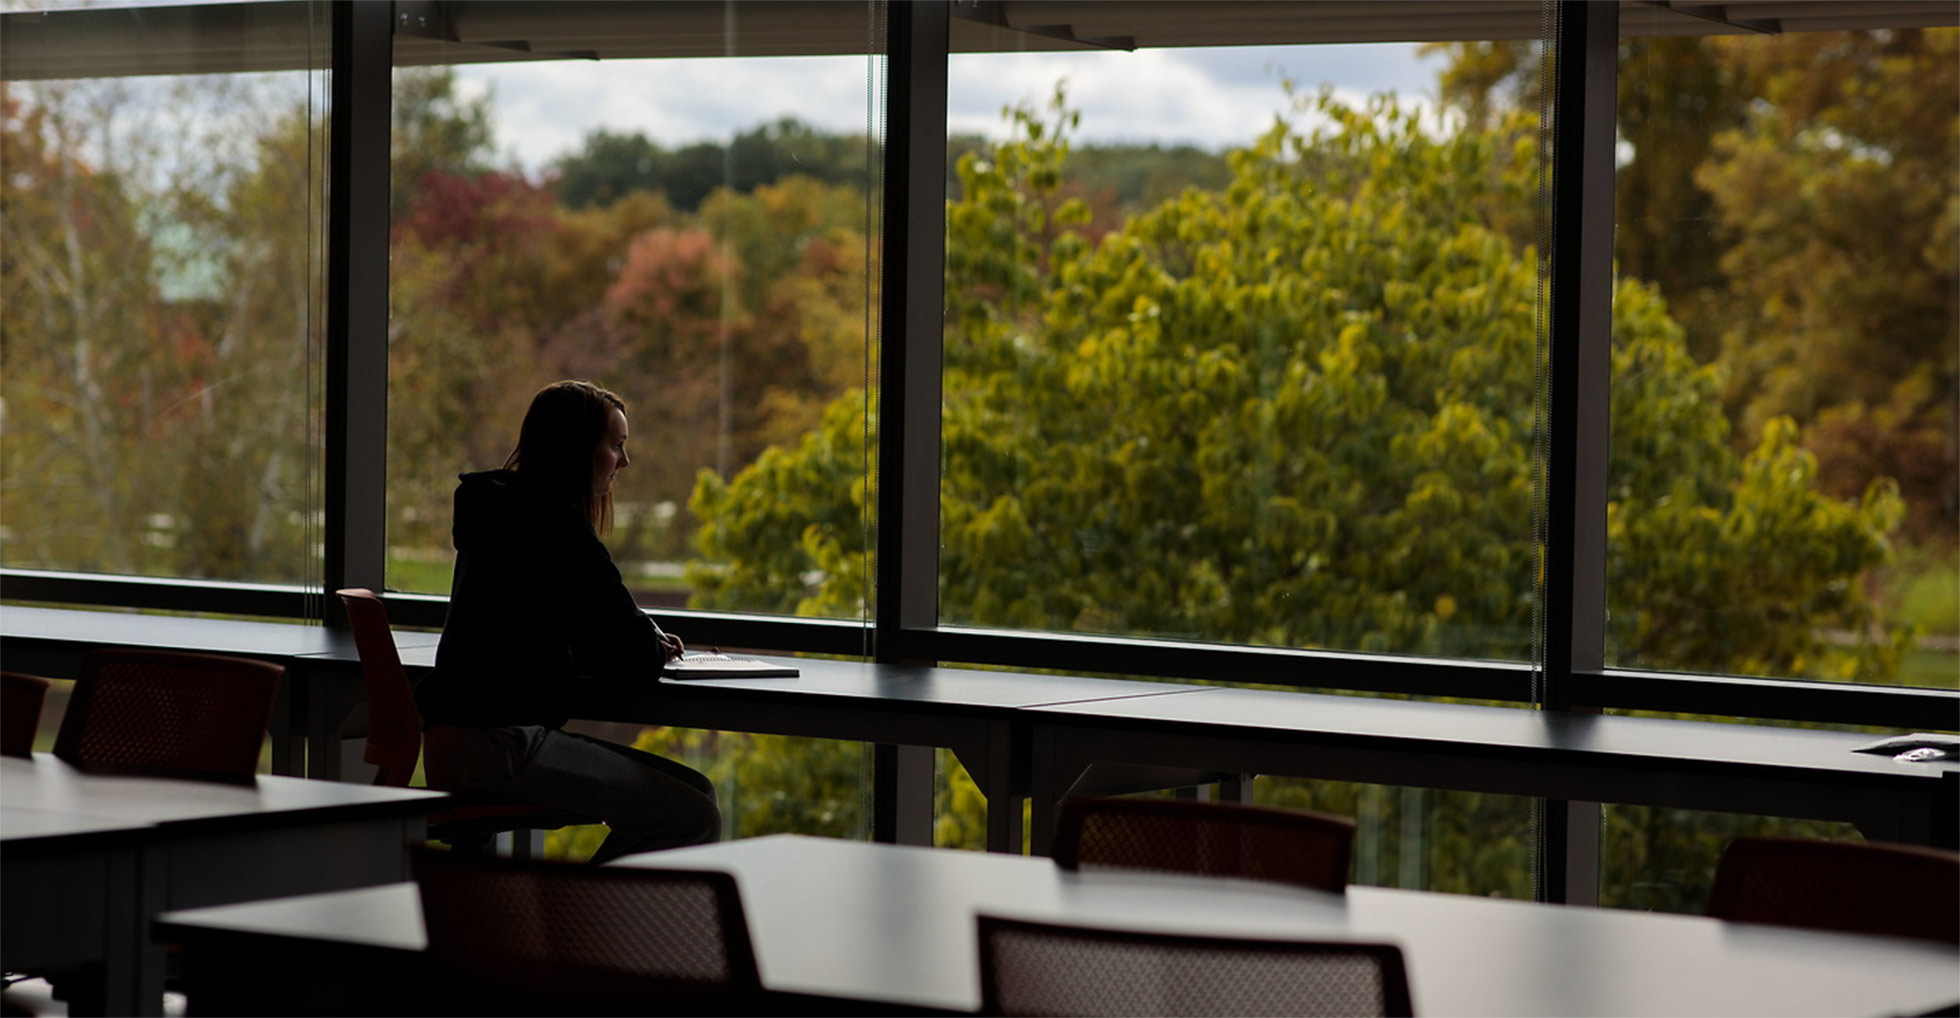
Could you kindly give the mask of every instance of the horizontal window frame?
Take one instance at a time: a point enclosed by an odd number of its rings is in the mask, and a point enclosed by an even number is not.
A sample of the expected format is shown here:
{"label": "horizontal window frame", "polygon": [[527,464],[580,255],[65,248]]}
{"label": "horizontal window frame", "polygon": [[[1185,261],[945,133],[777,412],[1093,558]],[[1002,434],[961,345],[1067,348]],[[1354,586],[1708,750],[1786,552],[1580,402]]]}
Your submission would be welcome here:
{"label": "horizontal window frame", "polygon": [[[1814,680],[1609,669],[1573,675],[1576,701],[1597,708],[1712,715],[1727,717],[1762,717],[1788,721],[1875,726],[1927,731],[1960,731],[1960,690],[1894,685],[1872,685]],[[1756,704],[1773,705],[1773,714],[1757,709]]]}
{"label": "horizontal window frame", "polygon": [[[900,659],[1184,680],[1213,680],[1368,693],[1527,702],[1531,666],[1523,663],[1220,645],[1121,637],[939,627],[904,631]],[[1709,715],[1746,719],[1844,724],[1952,732],[1960,722],[1960,690],[1610,669],[1574,673],[1573,702],[1584,707]],[[318,592],[298,585],[255,584],[192,579],[134,577],[0,568],[0,598],[7,602],[39,602],[87,608],[129,608],[306,619],[319,617]],[[865,657],[868,627],[859,621],[649,609],[648,615],[694,644],[851,657]],[[397,626],[439,629],[447,610],[448,596],[386,592],[383,597]]]}
{"label": "horizontal window frame", "polygon": [[22,569],[0,568],[0,601],[44,603],[89,608],[124,608],[319,621],[322,591],[302,585]]}

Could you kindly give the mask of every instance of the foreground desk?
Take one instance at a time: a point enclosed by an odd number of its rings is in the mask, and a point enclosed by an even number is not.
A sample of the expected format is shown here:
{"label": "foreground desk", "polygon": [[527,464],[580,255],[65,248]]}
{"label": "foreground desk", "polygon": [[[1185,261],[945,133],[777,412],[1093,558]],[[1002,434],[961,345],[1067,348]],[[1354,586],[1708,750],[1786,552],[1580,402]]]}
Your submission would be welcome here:
{"label": "foreground desk", "polygon": [[1866,735],[1812,730],[1254,690],[1218,688],[1169,701],[1142,699],[1035,707],[1032,740],[1033,847],[1044,854],[1052,840],[1054,809],[1091,767],[1104,764],[1161,765],[1578,800],[1851,821],[1870,839],[1955,846],[1956,809],[1960,809],[1960,763],[1908,763],[1851,750],[1872,740]]}
{"label": "foreground desk", "polygon": [[[782,836],[631,857],[620,864],[724,870],[737,876],[764,986],[787,1011],[972,1011],[979,1005],[974,915],[978,912],[1112,927],[1296,938],[1336,938],[1398,943],[1405,952],[1418,1015],[1822,1015],[1921,1013],[1960,1001],[1960,953],[1952,945],[1731,924],[1706,919],[1358,887],[1343,896],[1272,884],[1142,873],[1064,873],[1046,859]],[[160,918],[158,933],[188,946],[190,1008],[197,1013],[285,1013],[319,1003],[330,1013],[391,1012],[414,1006],[414,996],[316,998],[303,973],[327,976],[354,958],[366,973],[414,974],[425,942],[415,887],[401,885],[175,913]]]}
{"label": "foreground desk", "polygon": [[163,910],[398,881],[406,876],[404,844],[421,839],[425,815],[448,798],[425,790],[368,787],[273,776],[233,783],[85,773],[49,755],[0,758],[0,961],[9,971],[80,966],[89,991],[72,1002],[75,1012],[161,1014],[163,955],[147,938],[148,919]]}
{"label": "foreground desk", "polygon": [[[0,635],[8,670],[72,679],[85,652],[102,647],[129,647],[238,656],[279,664],[286,668],[269,729],[273,746],[273,773],[295,775],[315,773],[307,767],[305,734],[318,702],[332,696],[344,677],[315,675],[322,665],[358,660],[351,632],[300,622],[263,622],[136,613],[0,606]],[[434,647],[440,634],[397,630],[394,637],[399,648]]]}

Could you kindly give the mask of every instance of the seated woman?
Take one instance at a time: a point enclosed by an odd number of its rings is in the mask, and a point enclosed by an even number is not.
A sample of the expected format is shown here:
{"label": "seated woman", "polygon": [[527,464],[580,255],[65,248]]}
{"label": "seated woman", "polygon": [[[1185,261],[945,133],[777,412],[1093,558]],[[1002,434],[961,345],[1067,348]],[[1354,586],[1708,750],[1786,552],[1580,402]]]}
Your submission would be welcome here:
{"label": "seated woman", "polygon": [[415,693],[425,726],[425,771],[431,787],[468,795],[527,802],[599,816],[612,830],[591,861],[602,863],[626,854],[719,840],[720,816],[711,781],[687,766],[640,750],[561,730],[575,704],[613,683],[652,683],[665,660],[681,652],[682,641],[662,632],[637,606],[599,535],[610,527],[613,479],[628,463],[626,406],[619,396],[588,382],[567,380],[538,391],[523,421],[517,445],[501,470],[464,474],[455,497],[453,539],[457,552],[451,597],[433,673]]}

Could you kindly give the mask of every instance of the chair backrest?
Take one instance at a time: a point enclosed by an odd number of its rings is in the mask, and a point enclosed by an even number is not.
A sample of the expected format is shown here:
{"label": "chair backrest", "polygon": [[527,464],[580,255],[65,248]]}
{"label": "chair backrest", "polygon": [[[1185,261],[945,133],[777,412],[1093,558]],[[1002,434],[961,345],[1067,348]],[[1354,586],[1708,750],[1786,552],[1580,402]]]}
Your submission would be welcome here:
{"label": "chair backrest", "polygon": [[1413,1012],[1401,949],[1389,944],[1265,940],[1094,929],[981,915],[978,922],[983,1015],[1192,1015],[1407,1016]]}
{"label": "chair backrest", "polygon": [[365,687],[367,710],[367,740],[363,760],[380,768],[375,783],[403,787],[409,786],[422,747],[422,722],[405,669],[401,663],[383,603],[370,589],[349,587],[335,592],[346,607],[360,660]]}
{"label": "chair backrest", "polygon": [[173,651],[105,648],[86,653],[54,746],[55,755],[75,763],[204,776],[249,777],[256,773],[283,666],[244,658]]}
{"label": "chair backrest", "polygon": [[521,1001],[546,1001],[565,1013],[587,1013],[673,1004],[678,1010],[716,1010],[715,1000],[731,1008],[755,999],[761,985],[735,878],[723,872],[613,867],[461,855],[420,847],[411,856],[421,897],[431,959],[465,989],[476,984],[522,1011]]}
{"label": "chair backrest", "polygon": [[50,683],[46,679],[21,673],[0,671],[0,754],[25,757],[31,755],[43,704]]}
{"label": "chair backrest", "polygon": [[1143,869],[1270,880],[1341,892],[1347,884],[1355,825],[1351,818],[1303,811],[1157,798],[1071,798],[1062,804],[1053,845],[1053,859],[1064,868],[1108,867]]}
{"label": "chair backrest", "polygon": [[1960,854],[1949,850],[1896,844],[1739,837],[1729,842],[1718,863],[1708,911],[1715,918],[1849,932],[1912,937],[1960,943]]}

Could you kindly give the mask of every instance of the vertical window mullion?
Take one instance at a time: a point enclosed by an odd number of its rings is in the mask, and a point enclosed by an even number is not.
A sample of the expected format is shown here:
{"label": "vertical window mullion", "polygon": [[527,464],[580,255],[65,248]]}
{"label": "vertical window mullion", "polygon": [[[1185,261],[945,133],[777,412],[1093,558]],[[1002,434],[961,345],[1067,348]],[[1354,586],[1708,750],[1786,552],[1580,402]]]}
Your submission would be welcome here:
{"label": "vertical window mullion", "polygon": [[[330,158],[326,375],[324,592],[348,586],[383,588],[385,568],[385,485],[387,370],[389,156],[391,109],[391,5],[342,1],[334,5]],[[326,597],[329,619],[341,617],[338,603]]]}
{"label": "vertical window mullion", "polygon": [[[1580,708],[1574,693],[1574,673],[1597,672],[1604,660],[1607,469],[1608,465],[1617,25],[1618,4],[1566,2],[1553,52],[1555,67],[1551,329],[1547,547],[1544,588],[1545,674],[1541,707],[1550,711]],[[1599,804],[1553,800],[1543,814],[1539,892],[1542,899],[1570,902],[1596,901],[1599,848]]]}
{"label": "vertical window mullion", "polygon": [[943,3],[890,3],[889,68],[883,235],[878,426],[875,657],[886,662],[922,657],[905,634],[926,632],[937,624],[939,452],[944,239],[948,6]]}

